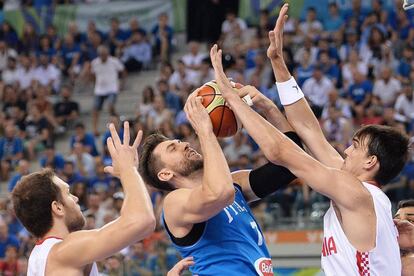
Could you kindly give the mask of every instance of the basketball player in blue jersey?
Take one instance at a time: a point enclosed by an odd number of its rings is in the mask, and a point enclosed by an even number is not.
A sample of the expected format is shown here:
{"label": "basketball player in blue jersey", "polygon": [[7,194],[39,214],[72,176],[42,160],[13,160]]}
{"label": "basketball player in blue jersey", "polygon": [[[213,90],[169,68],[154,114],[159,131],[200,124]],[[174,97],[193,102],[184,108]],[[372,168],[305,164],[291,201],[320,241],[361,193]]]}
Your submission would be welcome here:
{"label": "basketball player in blue jersey", "polygon": [[[238,171],[231,173],[221,148],[213,131],[211,120],[195,91],[188,99],[184,109],[190,122],[197,133],[201,146],[203,156],[190,147],[188,143],[177,140],[170,140],[161,135],[153,134],[144,141],[140,164],[140,172],[146,183],[160,190],[169,192],[164,199],[162,221],[171,240],[183,257],[193,256],[195,264],[189,270],[196,275],[273,275],[271,259],[260,228],[247,203],[262,198],[291,183],[296,177],[285,168],[269,163],[255,170]],[[274,103],[268,101],[261,105],[268,120],[279,127],[299,145],[299,140],[277,108],[265,108]]]}

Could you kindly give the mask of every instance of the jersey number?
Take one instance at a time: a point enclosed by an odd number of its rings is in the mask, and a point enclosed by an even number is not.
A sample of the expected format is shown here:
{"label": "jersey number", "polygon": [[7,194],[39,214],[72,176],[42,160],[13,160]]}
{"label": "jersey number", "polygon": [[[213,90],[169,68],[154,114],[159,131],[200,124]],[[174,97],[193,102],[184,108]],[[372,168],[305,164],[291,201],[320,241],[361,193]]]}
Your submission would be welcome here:
{"label": "jersey number", "polygon": [[258,241],[257,243],[260,247],[263,243],[263,237],[258,227],[256,222],[255,221],[251,221],[250,223],[252,228],[256,230],[258,235]]}

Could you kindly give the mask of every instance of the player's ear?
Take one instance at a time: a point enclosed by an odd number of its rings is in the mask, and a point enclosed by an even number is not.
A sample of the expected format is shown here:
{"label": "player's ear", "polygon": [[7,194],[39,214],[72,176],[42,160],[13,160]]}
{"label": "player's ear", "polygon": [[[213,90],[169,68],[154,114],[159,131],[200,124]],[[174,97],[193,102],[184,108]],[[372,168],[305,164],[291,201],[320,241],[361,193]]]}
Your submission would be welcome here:
{"label": "player's ear", "polygon": [[165,168],[164,168],[159,171],[161,172],[158,172],[157,176],[159,180],[167,182],[171,180],[174,175],[173,172]]}
{"label": "player's ear", "polygon": [[369,156],[364,165],[365,169],[369,170],[375,167],[378,163],[378,159],[376,155],[371,155],[373,156]]}
{"label": "player's ear", "polygon": [[53,201],[51,204],[52,215],[53,214],[57,216],[62,217],[64,215],[64,211],[63,204],[57,201]]}

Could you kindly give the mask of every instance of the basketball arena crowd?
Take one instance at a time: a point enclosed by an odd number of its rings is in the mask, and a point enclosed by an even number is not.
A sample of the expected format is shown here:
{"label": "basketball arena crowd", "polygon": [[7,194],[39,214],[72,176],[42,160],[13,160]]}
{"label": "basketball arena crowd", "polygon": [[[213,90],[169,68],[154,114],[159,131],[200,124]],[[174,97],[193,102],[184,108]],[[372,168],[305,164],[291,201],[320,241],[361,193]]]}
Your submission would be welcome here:
{"label": "basketball arena crowd", "polygon": [[[0,179],[8,185],[0,202],[0,275],[25,275],[28,257],[35,241],[15,217],[10,200],[7,196],[21,177],[31,172],[34,163],[43,168],[51,168],[70,185],[73,194],[77,196],[87,221],[86,230],[100,227],[116,218],[122,205],[123,195],[119,181],[106,174],[102,168],[112,163],[104,141],[110,134],[102,126],[109,122],[99,122],[99,113],[110,112],[110,119],[122,133],[122,120],[129,120],[135,131],[142,129],[145,136],[155,132],[191,143],[195,149],[199,149],[197,138],[183,111],[183,104],[190,93],[214,77],[207,50],[211,44],[189,40],[186,45],[178,45],[170,17],[166,14],[160,14],[156,25],[149,29],[140,27],[140,18],[133,18],[128,23],[129,28],[121,28],[118,18],[110,18],[108,32],[100,31],[92,20],[84,33],[80,31],[76,22],[71,22],[66,33],[59,37],[56,26],[50,25],[41,34],[29,23],[25,23],[23,33],[19,37],[10,23],[3,20],[0,26]],[[285,27],[284,44],[284,59],[304,92],[329,141],[341,154],[350,143],[354,130],[362,125],[379,124],[397,127],[413,137],[414,130],[414,13],[404,11],[399,3],[386,7],[381,0],[373,0],[369,8],[362,7],[360,1],[353,0],[350,10],[342,10],[333,2],[326,1],[328,13],[321,17],[313,6],[308,7],[300,19],[289,17]],[[266,55],[269,30],[273,29],[275,20],[274,11],[262,10],[257,24],[239,18],[236,12],[230,10],[222,21],[218,43],[224,52],[224,64],[227,75],[237,82],[254,86],[281,107],[271,66]],[[256,204],[253,209],[263,229],[276,229],[285,226],[293,228],[307,227],[304,221],[313,221],[312,226],[321,228],[321,219],[330,202],[326,198],[313,192],[305,185],[297,185],[283,190]],[[164,275],[180,258],[159,224],[156,231],[150,238],[129,247],[99,263],[103,275]],[[265,157],[251,138],[242,129],[233,137],[219,140],[232,170],[255,168],[266,162]],[[116,99],[123,82],[132,75],[142,74],[142,71],[151,71],[158,76],[156,82],[137,93],[135,115],[126,119],[116,107]],[[397,178],[382,188],[396,206],[400,200],[414,198],[414,158]],[[81,110],[76,90],[77,84],[90,82],[93,88],[94,106],[87,110]],[[163,194],[153,189],[151,197],[158,219]],[[108,59],[113,66],[111,73],[99,70],[101,59]],[[71,153],[64,155],[56,145],[57,140],[70,144]],[[105,77],[106,81],[94,84],[94,79]],[[92,114],[91,119],[81,114]],[[84,120],[93,120],[87,125]]]}

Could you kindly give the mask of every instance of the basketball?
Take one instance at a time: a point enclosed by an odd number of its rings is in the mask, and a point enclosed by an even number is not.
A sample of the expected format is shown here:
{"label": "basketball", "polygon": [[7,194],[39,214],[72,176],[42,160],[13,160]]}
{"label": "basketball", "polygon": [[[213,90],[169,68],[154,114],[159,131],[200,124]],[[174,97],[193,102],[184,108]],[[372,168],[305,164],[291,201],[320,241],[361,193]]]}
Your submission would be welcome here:
{"label": "basketball", "polygon": [[[211,119],[213,127],[213,131],[216,136],[221,138],[226,137],[234,136],[241,127],[241,124],[235,115],[222,96],[220,91],[217,85],[214,81],[210,81],[205,84],[199,89],[198,96],[201,96],[203,100],[202,103],[207,110]],[[240,84],[232,82],[232,85],[236,88],[240,88],[244,86]]]}

